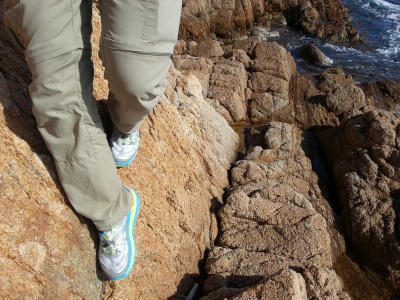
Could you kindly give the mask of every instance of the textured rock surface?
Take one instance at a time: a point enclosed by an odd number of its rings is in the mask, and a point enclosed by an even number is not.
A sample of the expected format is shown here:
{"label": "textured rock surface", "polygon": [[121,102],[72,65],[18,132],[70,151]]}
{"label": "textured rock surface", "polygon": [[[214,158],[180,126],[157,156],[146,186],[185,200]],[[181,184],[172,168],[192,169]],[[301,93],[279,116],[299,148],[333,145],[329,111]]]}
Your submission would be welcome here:
{"label": "textured rock surface", "polygon": [[[257,36],[236,42],[225,52],[224,56],[212,57],[209,53],[218,53],[210,47],[206,49],[193,41],[188,43],[197,51],[183,50],[181,41],[176,48],[178,54],[174,60],[176,68],[185,74],[193,74],[201,81],[203,89],[203,95],[207,95],[207,101],[231,124],[247,122],[257,123],[271,121],[280,121],[298,124],[303,127],[311,127],[317,125],[337,125],[342,105],[344,110],[369,104],[360,88],[356,87],[351,78],[344,75],[343,71],[335,69],[330,73],[340,73],[328,76],[323,74],[331,74],[327,71],[319,76],[320,86],[315,86],[309,79],[298,75],[296,66],[293,58],[288,51],[274,42],[262,42]],[[194,57],[186,53],[191,53]],[[220,48],[219,44],[215,47]]]}
{"label": "textured rock surface", "polygon": [[307,299],[306,289],[304,279],[297,273],[291,270],[282,270],[276,274],[247,289],[229,288],[221,288],[211,293],[207,296],[201,298],[201,300],[226,299],[244,300],[247,299],[270,299],[272,300]]}
{"label": "textured rock surface", "polygon": [[[211,252],[207,260],[206,268],[209,276],[205,284],[205,293],[209,293],[205,299],[251,299],[251,294],[272,292],[270,299],[307,299],[306,289],[317,295],[325,293],[323,284],[317,285],[315,277],[321,276],[329,279],[335,288],[328,291],[333,294],[348,297],[347,293],[343,291],[340,280],[333,270],[333,260],[331,246],[331,238],[335,233],[329,232],[328,227],[333,228],[333,213],[323,203],[323,197],[317,183],[317,178],[308,159],[300,145],[302,133],[299,129],[287,123],[271,122],[262,130],[254,131],[253,135],[263,136],[263,140],[248,152],[244,160],[237,162],[231,173],[232,185],[228,192],[226,203],[219,212],[220,222],[220,233],[217,245]],[[283,284],[285,282],[286,289],[274,295],[272,286]],[[279,271],[282,275],[273,278]],[[298,272],[289,271],[289,268]]]}
{"label": "textured rock surface", "polygon": [[[1,35],[0,92],[0,133],[3,144],[0,151],[0,189],[2,196],[0,235],[4,242],[1,247],[0,266],[2,271],[0,295],[8,299],[20,298],[35,299],[98,299],[101,295],[108,299],[165,299],[169,297],[181,298],[188,293],[199,273],[199,269],[205,248],[209,246],[213,230],[211,211],[212,198],[221,200],[224,187],[228,185],[227,170],[236,156],[238,137],[225,121],[203,98],[201,85],[195,77],[183,75],[172,68],[168,76],[168,86],[165,97],[159,104],[141,129],[142,141],[138,156],[131,167],[118,171],[123,181],[139,191],[142,201],[142,207],[136,230],[138,245],[137,262],[131,277],[119,282],[101,282],[101,275],[96,264],[97,234],[90,222],[75,215],[59,185],[53,161],[35,127],[27,91],[30,76],[20,52],[14,53],[15,45],[5,37],[2,26]],[[107,86],[102,78],[102,70],[95,55],[96,73],[96,97],[103,100],[107,93]],[[104,115],[105,126],[109,128],[108,119]],[[100,100],[100,107],[102,112],[105,106]]]}
{"label": "textured rock surface", "polygon": [[213,34],[220,38],[235,40],[247,37],[254,27],[254,23],[268,26],[269,21],[278,14],[283,14],[287,20],[287,24],[305,33],[334,42],[357,41],[361,39],[352,24],[346,10],[340,0],[329,1],[317,0],[275,0],[271,1],[251,0],[187,0],[183,2],[182,22],[179,35],[183,39],[188,40],[192,39],[199,40],[208,38]]}
{"label": "textured rock surface", "polygon": [[[0,279],[0,295],[6,298],[26,298],[145,299],[184,299],[194,284],[204,281],[200,271],[206,265],[207,275],[203,290],[197,293],[205,299],[358,299],[383,300],[390,299],[399,277],[398,215],[400,122],[393,115],[373,108],[381,101],[384,108],[395,112],[398,101],[398,85],[389,81],[363,86],[366,96],[351,78],[338,69],[328,69],[318,75],[298,76],[294,60],[285,49],[275,43],[262,42],[259,37],[244,39],[256,20],[261,25],[283,13],[294,26],[312,34],[335,41],[358,38],[348,22],[347,13],[338,2],[276,0],[268,2],[256,0],[185,0],[180,35],[185,38],[179,41],[175,49],[174,67],[169,71],[166,94],[143,126],[141,152],[131,167],[119,170],[121,178],[140,192],[143,204],[137,227],[138,259],[132,275],[122,282],[102,281],[96,262],[97,235],[90,222],[74,214],[59,185],[52,160],[35,126],[27,91],[30,75],[17,46],[6,37],[2,26],[0,32],[0,135],[3,142],[0,159],[0,190],[2,194],[0,237],[7,242],[1,246],[0,267],[3,273]],[[98,57],[94,55],[95,70],[95,94],[106,129],[111,130],[104,100],[108,91]],[[227,122],[239,127],[245,124],[258,124],[246,129],[246,141],[241,141],[244,158],[236,163],[228,176],[227,170],[235,159],[239,140]],[[333,127],[319,135],[336,180],[334,186],[325,167],[309,128],[317,132],[327,127]],[[95,10],[94,54],[97,50],[99,19]],[[334,213],[331,204],[338,209],[345,221],[342,230],[341,218]],[[353,262],[346,253],[355,249]],[[351,247],[346,249],[343,230]],[[228,40],[216,42],[215,35]],[[239,39],[233,44],[228,39]]]}
{"label": "textured rock surface", "polygon": [[323,100],[325,107],[330,111],[337,115],[356,109],[367,106],[371,104],[369,99],[366,99],[362,89],[355,85],[350,75],[346,75],[341,69],[334,68],[328,69],[315,76],[318,82],[317,86],[326,94]]}
{"label": "textured rock surface", "polygon": [[227,113],[227,119],[233,122],[247,120],[247,114],[245,90],[247,85],[247,75],[243,63],[238,61],[221,58],[214,64],[213,71],[210,80],[210,88],[208,93],[208,97],[214,100],[214,105],[217,110],[221,111],[225,110]]}
{"label": "textured rock surface", "polygon": [[[209,37],[211,32],[215,34],[219,37],[230,39],[242,36],[247,36],[247,32],[252,30],[254,21],[254,17],[261,19],[264,9],[262,1],[256,0],[219,0],[215,1],[205,0],[185,0],[183,4],[182,20],[179,34],[181,38],[188,39],[203,39]],[[253,6],[256,13],[253,13]]]}
{"label": "textured rock surface", "polygon": [[371,102],[378,108],[395,112],[398,115],[400,115],[400,82],[393,80],[385,80],[374,83],[364,82],[361,87],[366,95],[366,97],[371,98]]}
{"label": "textured rock surface", "polygon": [[0,247],[0,267],[2,274],[0,278],[0,294],[3,299],[56,299],[81,298],[92,299],[101,295],[101,282],[96,271],[96,254],[97,236],[92,234],[94,229],[90,222],[77,216],[69,206],[59,184],[52,159],[36,128],[35,122],[31,113],[31,106],[27,91],[30,74],[20,50],[10,37],[6,35],[3,23],[2,5],[0,11],[0,88],[0,137],[2,144],[0,151],[0,191],[1,197],[0,218],[0,238],[4,241]]}
{"label": "textured rock surface", "polygon": [[249,115],[251,119],[258,120],[267,118],[271,118],[284,108],[289,105],[290,99],[289,93],[290,87],[290,81],[297,71],[293,58],[290,55],[284,48],[275,43],[267,43],[263,42],[256,45],[253,51],[254,58],[250,64],[250,67],[252,71],[249,77],[249,87],[252,91],[251,100],[249,104]]}
{"label": "textured rock surface", "polygon": [[349,115],[341,122],[340,127],[332,129],[320,134],[323,148],[332,166],[334,176],[337,183],[346,229],[350,244],[364,264],[384,276],[388,276],[394,284],[399,281],[400,245],[398,241],[398,205],[400,186],[400,120],[390,112],[373,110],[365,112],[356,111]]}
{"label": "textured rock surface", "polygon": [[198,263],[202,260],[205,249],[210,246],[210,236],[212,232],[210,209],[213,199],[221,199],[224,187],[228,185],[227,168],[235,158],[238,138],[226,122],[203,98],[200,84],[194,76],[185,76],[171,69],[169,77],[169,85],[165,95],[173,101],[162,100],[141,129],[142,138],[140,152],[132,167],[118,171],[124,182],[136,188],[141,196],[143,204],[136,231],[139,248],[137,263],[129,282],[107,282],[105,289],[106,295],[112,299],[165,299],[169,296],[181,297],[189,292],[199,275]]}
{"label": "textured rock surface", "polygon": [[287,20],[288,25],[293,27],[305,33],[333,42],[357,41],[361,39],[352,24],[347,12],[340,0],[329,1],[317,0],[274,0],[269,2],[268,3],[266,9],[269,11],[282,12]]}
{"label": "textured rock surface", "polygon": [[174,64],[175,68],[179,70],[183,74],[190,74],[195,75],[200,82],[202,86],[202,92],[204,97],[206,97],[208,93],[209,89],[209,84],[212,71],[213,67],[213,62],[210,60],[203,57],[192,57],[185,55],[183,56],[177,56],[174,60]]}

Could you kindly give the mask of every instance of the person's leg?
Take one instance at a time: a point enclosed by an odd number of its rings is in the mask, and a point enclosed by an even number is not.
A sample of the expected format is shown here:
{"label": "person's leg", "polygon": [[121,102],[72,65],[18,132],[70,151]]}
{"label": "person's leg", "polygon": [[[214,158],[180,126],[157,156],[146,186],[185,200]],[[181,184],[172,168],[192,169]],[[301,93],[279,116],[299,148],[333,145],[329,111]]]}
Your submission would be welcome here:
{"label": "person's leg", "polygon": [[[138,142],[136,136],[130,137],[125,134],[136,133],[140,125],[156,104],[160,96],[165,90],[165,82],[166,74],[170,66],[174,47],[177,40],[181,10],[181,0],[157,0],[147,1],[133,0],[129,1],[113,0],[99,0],[102,19],[102,35],[100,43],[100,54],[105,70],[105,77],[108,81],[110,90],[108,101],[109,111],[117,134],[113,136],[113,143],[112,152],[118,166],[127,166],[134,157]],[[121,139],[125,136],[131,139],[131,145],[129,140]]]}
{"label": "person's leg", "polygon": [[132,205],[132,192],[120,182],[99,117],[96,105],[92,95],[93,70],[90,45],[92,1],[86,0],[80,1],[62,0],[5,0],[5,16],[7,25],[25,48],[26,59],[32,72],[32,82],[30,86],[30,92],[33,104],[33,112],[37,120],[38,128],[54,158],[61,183],[74,209],[80,214],[92,220],[99,230],[111,228],[127,215]]}

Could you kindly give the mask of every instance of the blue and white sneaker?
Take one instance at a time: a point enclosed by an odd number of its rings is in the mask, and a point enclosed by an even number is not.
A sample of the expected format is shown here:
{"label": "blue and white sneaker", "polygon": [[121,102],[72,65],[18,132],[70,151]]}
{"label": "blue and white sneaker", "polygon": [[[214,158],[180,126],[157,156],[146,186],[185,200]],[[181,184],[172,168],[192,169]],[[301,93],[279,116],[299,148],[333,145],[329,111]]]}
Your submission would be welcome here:
{"label": "blue and white sneaker", "polygon": [[128,276],[134,265],[136,257],[136,241],[134,235],[134,230],[139,212],[140,208],[140,198],[136,191],[131,190],[132,194],[133,202],[132,208],[126,216],[113,227],[109,230],[99,231],[100,238],[99,257],[100,264],[106,276],[111,280],[119,280]]}
{"label": "blue and white sneaker", "polygon": [[140,138],[139,131],[137,130],[133,132],[128,134],[124,134],[115,129],[111,139],[111,150],[117,167],[126,167],[130,165],[136,156],[137,154],[140,142]]}

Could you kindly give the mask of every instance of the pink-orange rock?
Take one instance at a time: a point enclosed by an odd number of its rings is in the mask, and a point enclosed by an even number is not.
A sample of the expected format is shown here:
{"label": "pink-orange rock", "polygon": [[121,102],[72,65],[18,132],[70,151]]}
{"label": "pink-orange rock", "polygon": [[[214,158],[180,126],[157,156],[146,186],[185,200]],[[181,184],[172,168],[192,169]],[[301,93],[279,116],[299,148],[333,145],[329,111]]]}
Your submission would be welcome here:
{"label": "pink-orange rock", "polygon": [[325,153],[329,159],[337,185],[346,228],[352,248],[357,254],[363,264],[391,280],[394,285],[400,277],[400,245],[397,239],[398,223],[397,219],[398,211],[397,202],[399,198],[400,180],[400,120],[391,113],[379,110],[368,110],[364,112],[355,111],[344,118],[339,127],[320,133],[320,138]]}
{"label": "pink-orange rock", "polygon": [[255,19],[261,19],[264,11],[264,4],[258,0],[224,0],[208,1],[204,0],[198,1],[190,0],[183,2],[182,16],[179,36],[184,39],[189,39],[200,40],[209,37],[211,32],[219,37],[226,39],[230,39],[242,36],[247,36],[247,31],[250,32],[252,30]]}
{"label": "pink-orange rock", "polygon": [[204,97],[206,97],[208,93],[209,89],[209,83],[212,71],[213,65],[212,61],[203,57],[192,57],[184,55],[185,56],[176,56],[173,61],[175,68],[183,74],[192,74],[197,77],[200,82],[202,86],[202,92]]}
{"label": "pink-orange rock", "polygon": [[[216,247],[212,250],[207,260],[206,269],[209,276],[205,283],[204,292],[208,295],[203,299],[249,299],[259,292],[267,299],[290,299],[296,295],[303,299],[307,289],[317,294],[324,294],[323,286],[315,286],[315,282],[310,279],[310,286],[306,286],[302,273],[305,269],[316,270],[313,274],[332,274],[328,276],[334,283],[335,290],[329,290],[334,294],[347,295],[337,275],[333,269],[333,253],[341,249],[331,250],[331,240],[340,241],[333,229],[328,227],[335,221],[328,207],[319,201],[322,197],[321,192],[316,184],[317,178],[312,169],[311,163],[300,146],[301,140],[301,131],[292,125],[278,122],[271,122],[266,125],[266,130],[262,131],[263,139],[259,145],[251,147],[244,160],[237,162],[231,173],[232,185],[227,194],[226,203],[219,212],[220,222],[220,232]],[[275,284],[279,285],[286,281],[287,290],[274,291]],[[276,273],[292,275],[279,279],[271,279]],[[288,267],[299,272],[289,272]],[[295,278],[301,281],[291,281]]]}
{"label": "pink-orange rock", "polygon": [[256,58],[249,64],[253,72],[249,75],[250,87],[253,93],[249,106],[249,115],[254,121],[262,119],[271,118],[272,114],[289,105],[290,101],[289,91],[290,81],[296,70],[294,62],[289,53],[282,47],[275,43],[259,43],[254,49],[253,54]]}
{"label": "pink-orange rock", "polygon": [[[138,190],[142,199],[142,207],[135,232],[138,245],[138,256],[132,275],[119,282],[101,282],[101,270],[97,268],[96,255],[98,243],[97,232],[91,222],[74,213],[58,181],[53,161],[37,131],[30,109],[30,102],[27,92],[29,73],[20,52],[15,53],[16,46],[5,35],[4,27],[1,27],[0,64],[0,134],[3,144],[0,150],[0,187],[3,203],[0,209],[0,236],[4,242],[1,247],[0,266],[2,273],[0,281],[0,295],[6,299],[68,299],[72,298],[97,299],[103,296],[108,299],[164,299],[186,295],[199,275],[198,263],[216,236],[210,212],[213,201],[222,201],[223,188],[228,185],[227,170],[236,156],[238,137],[225,120],[203,99],[201,83],[192,75],[184,75],[172,68],[168,76],[168,83],[165,95],[141,128],[142,141],[138,156],[132,166],[118,172],[124,182]],[[98,58],[94,56],[96,79],[95,86],[97,99],[104,99],[107,94],[107,83],[103,80]],[[99,28],[95,27],[94,42],[99,37]]]}
{"label": "pink-orange rock", "polygon": [[203,40],[191,47],[189,42],[189,48],[187,52],[189,54],[192,56],[198,57],[213,58],[217,58],[223,55],[224,53],[223,49],[222,48],[217,40],[207,39],[208,40]]}
{"label": "pink-orange rock", "polygon": [[355,85],[350,75],[346,75],[341,69],[335,68],[325,70],[320,74],[316,76],[319,88],[326,93],[323,102],[327,109],[337,115],[372,104],[365,97],[363,91]]}
{"label": "pink-orange rock", "polygon": [[210,17],[208,11],[207,1],[186,1],[183,5],[182,10],[180,26],[179,31],[179,37],[186,40],[201,39],[208,38],[210,35]]}
{"label": "pink-orange rock", "polygon": [[247,86],[247,75],[243,64],[237,61],[220,58],[214,65],[212,74],[210,80],[210,87],[208,97],[216,101],[215,106],[222,106],[228,112],[232,122],[242,121],[247,119],[247,112],[245,94],[245,90]]}
{"label": "pink-orange rock", "polygon": [[177,297],[187,294],[199,275],[198,261],[202,259],[204,250],[209,247],[212,240],[210,210],[212,199],[221,199],[224,186],[229,185],[226,171],[230,163],[235,157],[235,149],[237,145],[237,136],[224,120],[203,98],[200,84],[193,75],[185,76],[171,69],[166,95],[171,101],[162,99],[141,129],[141,144],[140,153],[131,168],[120,170],[120,175],[127,184],[135,187],[141,195],[143,205],[137,226],[138,256],[134,272],[129,282],[106,283],[106,294],[113,299],[129,299],[129,297],[144,299],[165,299],[173,295]]}
{"label": "pink-orange rock", "polygon": [[230,288],[232,289],[222,288],[212,292],[205,297],[202,297],[201,300],[205,300],[230,299],[234,300],[261,299],[281,300],[302,299],[307,299],[306,287],[304,280],[301,275],[289,269],[285,269],[280,271],[267,279],[265,279],[248,289]]}

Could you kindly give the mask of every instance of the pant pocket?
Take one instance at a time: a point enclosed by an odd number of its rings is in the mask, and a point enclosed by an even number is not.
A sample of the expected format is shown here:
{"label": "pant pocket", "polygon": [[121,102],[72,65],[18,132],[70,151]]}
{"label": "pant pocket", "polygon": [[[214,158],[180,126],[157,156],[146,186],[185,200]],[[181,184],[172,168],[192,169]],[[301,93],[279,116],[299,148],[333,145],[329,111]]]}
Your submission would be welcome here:
{"label": "pant pocket", "polygon": [[170,42],[175,43],[177,39],[181,12],[182,0],[147,0],[146,3],[145,17],[142,36],[142,39],[149,41],[156,42]]}

